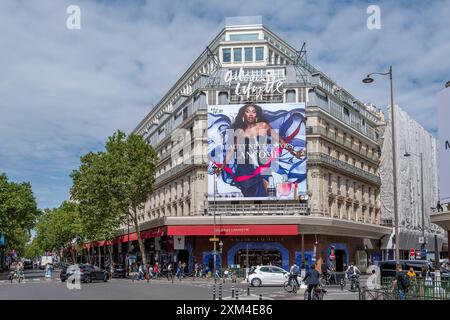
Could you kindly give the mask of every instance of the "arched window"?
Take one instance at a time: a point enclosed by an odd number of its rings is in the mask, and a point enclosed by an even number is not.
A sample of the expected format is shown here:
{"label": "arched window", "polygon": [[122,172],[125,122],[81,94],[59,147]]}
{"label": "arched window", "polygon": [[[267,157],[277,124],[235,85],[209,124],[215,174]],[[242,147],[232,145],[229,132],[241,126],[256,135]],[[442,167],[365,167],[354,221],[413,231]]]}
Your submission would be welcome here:
{"label": "arched window", "polygon": [[229,104],[228,103],[228,93],[226,92],[220,92],[219,95],[219,105]]}
{"label": "arched window", "polygon": [[295,101],[296,95],[296,94],[295,90],[287,90],[285,94],[287,96],[285,97],[286,103],[293,103],[297,101]]}

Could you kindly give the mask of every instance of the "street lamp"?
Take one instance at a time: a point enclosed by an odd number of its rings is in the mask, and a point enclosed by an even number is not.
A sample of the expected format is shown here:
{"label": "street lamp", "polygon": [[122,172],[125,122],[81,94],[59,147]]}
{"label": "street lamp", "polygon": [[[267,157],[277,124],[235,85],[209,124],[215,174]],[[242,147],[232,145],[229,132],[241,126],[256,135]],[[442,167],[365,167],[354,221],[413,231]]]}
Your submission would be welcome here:
{"label": "street lamp", "polygon": [[399,245],[400,241],[398,229],[398,219],[397,196],[396,161],[395,135],[394,126],[394,119],[395,115],[394,108],[393,85],[393,77],[392,66],[390,66],[388,72],[382,73],[376,72],[368,74],[361,82],[368,84],[374,82],[374,80],[371,76],[376,74],[379,75],[389,75],[390,83],[390,88],[391,110],[391,120],[392,142],[392,147],[393,169],[393,174],[394,208],[394,216],[395,224],[394,222],[395,236],[395,249],[396,263],[398,264],[400,261]]}
{"label": "street lamp", "polygon": [[[214,210],[213,215],[214,213],[213,224],[214,224],[213,231],[213,272],[214,282],[216,285],[216,248],[216,206],[217,208],[216,201],[216,196],[217,180],[217,176],[218,175],[214,174]],[[218,168],[214,169],[217,170],[217,169]]]}
{"label": "street lamp", "polygon": [[[424,199],[424,188],[423,167],[423,154],[421,151],[420,156],[416,155],[418,154],[410,153],[406,151],[404,154],[404,157],[409,157],[413,155],[417,157],[420,157],[421,177],[421,201],[422,221],[422,237],[424,241],[421,245],[421,252],[423,252],[425,248],[426,244],[425,237],[425,228]],[[424,259],[422,256],[420,257]]]}

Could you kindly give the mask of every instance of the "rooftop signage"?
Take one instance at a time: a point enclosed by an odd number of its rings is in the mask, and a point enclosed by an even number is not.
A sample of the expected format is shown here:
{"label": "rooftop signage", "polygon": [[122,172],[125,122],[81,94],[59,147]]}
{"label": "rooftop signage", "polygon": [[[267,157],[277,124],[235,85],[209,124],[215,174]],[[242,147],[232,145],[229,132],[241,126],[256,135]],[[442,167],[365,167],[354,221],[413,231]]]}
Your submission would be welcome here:
{"label": "rooftop signage", "polygon": [[228,70],[225,74],[224,79],[225,83],[229,86],[235,83],[234,94],[248,99],[252,96],[261,96],[264,94],[270,95],[277,94],[282,94],[282,87],[284,83],[284,79],[278,79],[272,75],[269,74],[262,69],[261,72],[251,73],[245,71],[243,67],[241,67],[238,72],[233,72],[233,70]]}

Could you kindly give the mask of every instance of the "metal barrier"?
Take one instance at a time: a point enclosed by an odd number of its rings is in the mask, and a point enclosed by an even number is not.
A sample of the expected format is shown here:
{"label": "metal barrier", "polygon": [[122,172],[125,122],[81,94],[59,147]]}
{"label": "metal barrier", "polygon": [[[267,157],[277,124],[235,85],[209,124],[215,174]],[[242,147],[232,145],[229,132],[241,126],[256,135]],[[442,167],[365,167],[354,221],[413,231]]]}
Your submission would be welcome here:
{"label": "metal barrier", "polygon": [[360,299],[363,300],[450,300],[450,280],[442,280],[438,281],[432,280],[426,280],[422,278],[411,279],[409,288],[406,292],[398,290],[393,284],[395,279],[391,277],[383,277],[381,283],[381,287],[378,289],[369,289],[365,287],[361,289]]}

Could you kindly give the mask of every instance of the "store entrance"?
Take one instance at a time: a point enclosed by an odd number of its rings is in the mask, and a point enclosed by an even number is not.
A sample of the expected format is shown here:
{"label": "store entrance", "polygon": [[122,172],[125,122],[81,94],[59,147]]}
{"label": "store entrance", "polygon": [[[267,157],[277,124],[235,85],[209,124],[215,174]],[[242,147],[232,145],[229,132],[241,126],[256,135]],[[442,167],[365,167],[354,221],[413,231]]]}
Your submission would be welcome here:
{"label": "store entrance", "polygon": [[335,267],[337,272],[342,272],[344,271],[345,255],[345,251],[343,250],[336,249],[335,252],[335,258],[336,256],[335,264],[336,262]]}
{"label": "store entrance", "polygon": [[235,256],[235,263],[239,264],[242,267],[248,267],[260,265],[268,265],[270,264],[282,267],[282,262],[281,253],[277,250],[248,250],[243,249],[238,251]]}

